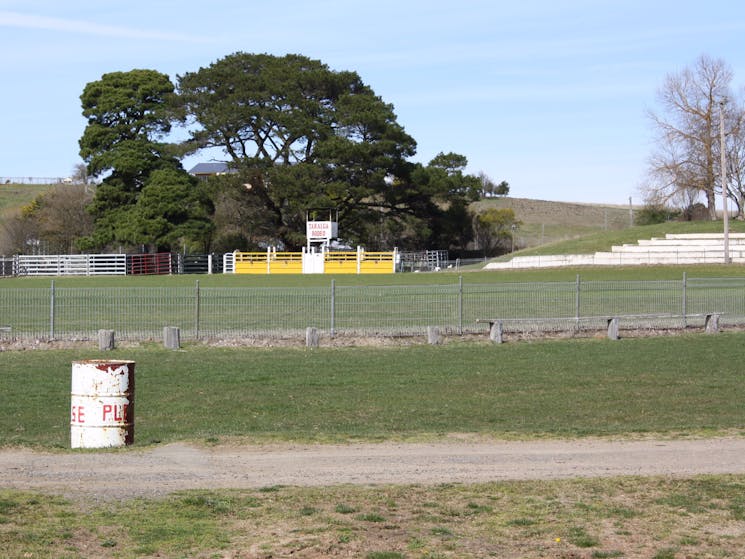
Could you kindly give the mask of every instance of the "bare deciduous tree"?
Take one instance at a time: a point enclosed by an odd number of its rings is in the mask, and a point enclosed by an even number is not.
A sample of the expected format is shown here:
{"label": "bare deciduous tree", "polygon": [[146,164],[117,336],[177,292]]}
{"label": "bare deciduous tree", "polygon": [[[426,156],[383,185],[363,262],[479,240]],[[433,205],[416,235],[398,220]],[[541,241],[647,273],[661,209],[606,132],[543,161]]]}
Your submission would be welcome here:
{"label": "bare deciduous tree", "polygon": [[503,180],[498,184],[494,183],[491,178],[482,171],[477,176],[481,192],[480,193],[481,196],[486,197],[507,196],[509,193],[509,183]]}
{"label": "bare deciduous tree", "polygon": [[726,152],[726,175],[728,191],[728,196],[734,203],[737,211],[736,218],[745,220],[745,109],[735,99],[728,103],[729,109],[725,112]]}
{"label": "bare deciduous tree", "polygon": [[77,163],[73,168],[71,177],[73,182],[81,184],[87,184],[89,180],[87,165],[84,163]]}
{"label": "bare deciduous tree", "polygon": [[23,254],[29,252],[29,243],[39,240],[39,224],[34,220],[21,214],[21,212],[17,212],[11,215],[5,215],[0,222],[0,254],[8,255],[13,254]]}
{"label": "bare deciduous tree", "polygon": [[87,192],[84,183],[70,186],[58,186],[48,192],[41,197],[38,209],[35,213],[35,217],[38,221],[40,228],[40,236],[55,252],[70,253],[77,252],[76,241],[82,237],[90,234],[93,229],[93,218],[86,209],[87,205],[91,202],[92,195]]}
{"label": "bare deciduous tree", "polygon": [[697,60],[692,68],[687,68],[679,73],[668,75],[658,93],[658,98],[663,111],[661,115],[649,112],[657,137],[657,150],[651,155],[649,168],[650,180],[647,194],[650,200],[669,202],[682,193],[687,196],[692,190],[703,195],[711,219],[716,219],[716,190],[721,187],[718,174],[719,110],[721,101],[730,96],[729,88],[732,80],[732,71],[724,61],[703,55]]}

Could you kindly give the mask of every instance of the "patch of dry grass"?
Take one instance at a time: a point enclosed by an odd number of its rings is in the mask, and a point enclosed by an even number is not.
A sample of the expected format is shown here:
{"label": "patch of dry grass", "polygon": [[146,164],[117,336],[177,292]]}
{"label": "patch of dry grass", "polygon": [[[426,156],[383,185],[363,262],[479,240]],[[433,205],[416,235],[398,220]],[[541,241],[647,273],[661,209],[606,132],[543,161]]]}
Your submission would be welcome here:
{"label": "patch of dry grass", "polygon": [[472,485],[340,487],[310,488],[274,487],[250,491],[187,492],[159,501],[128,501],[116,505],[63,501],[56,498],[0,491],[0,544],[9,557],[136,557],[140,556],[262,558],[276,557],[463,558],[490,557],[523,558],[700,557],[737,557],[745,547],[745,476],[704,476],[688,479],[650,478],[509,482]]}

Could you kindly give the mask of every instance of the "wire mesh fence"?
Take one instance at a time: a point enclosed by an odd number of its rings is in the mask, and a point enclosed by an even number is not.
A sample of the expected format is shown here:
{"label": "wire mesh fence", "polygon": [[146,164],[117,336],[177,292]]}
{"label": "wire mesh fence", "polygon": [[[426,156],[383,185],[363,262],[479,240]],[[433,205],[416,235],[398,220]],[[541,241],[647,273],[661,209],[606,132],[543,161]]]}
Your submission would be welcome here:
{"label": "wire mesh fence", "polygon": [[698,324],[706,313],[719,313],[722,326],[745,323],[745,278],[685,278],[681,281],[587,281],[469,284],[462,281],[444,285],[376,286],[337,286],[333,280],[328,287],[296,288],[200,287],[198,282],[192,287],[112,287],[48,288],[0,288],[0,339],[81,340],[95,339],[99,329],[115,330],[118,340],[159,339],[165,326],[179,327],[183,339],[297,336],[311,326],[326,334],[380,336],[423,335],[431,325],[453,335],[488,331],[488,319],[503,321],[506,331],[558,330],[571,328],[604,329],[609,317],[624,316],[624,323],[642,328],[666,328]]}

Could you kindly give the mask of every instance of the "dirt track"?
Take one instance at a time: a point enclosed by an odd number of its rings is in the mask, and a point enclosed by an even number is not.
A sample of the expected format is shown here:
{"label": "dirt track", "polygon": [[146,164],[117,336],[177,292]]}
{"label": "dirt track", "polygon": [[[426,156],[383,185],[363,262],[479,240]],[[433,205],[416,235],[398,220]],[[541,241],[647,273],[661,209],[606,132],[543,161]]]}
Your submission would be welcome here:
{"label": "dirt track", "polygon": [[745,474],[745,438],[718,438],[702,440],[678,440],[606,441],[602,440],[503,442],[454,442],[423,444],[397,444],[221,446],[208,447],[174,444],[143,450],[130,450],[46,453],[23,449],[0,449],[0,487],[46,491],[65,495],[109,499],[162,496],[174,491],[186,489],[249,488],[277,485],[318,486],[344,484],[430,484],[448,482],[481,482],[503,480],[652,475],[689,476],[699,474],[735,473]]}

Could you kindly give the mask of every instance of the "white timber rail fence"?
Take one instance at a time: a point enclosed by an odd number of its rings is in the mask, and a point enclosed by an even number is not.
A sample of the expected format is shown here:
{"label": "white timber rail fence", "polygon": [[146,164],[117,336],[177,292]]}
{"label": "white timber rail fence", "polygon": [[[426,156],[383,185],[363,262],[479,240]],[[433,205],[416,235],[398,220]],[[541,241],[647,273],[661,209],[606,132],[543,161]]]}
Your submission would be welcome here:
{"label": "white timber rail fence", "polygon": [[127,271],[126,254],[82,254],[80,255],[18,255],[14,257],[14,267],[15,275],[36,276],[56,276],[77,275],[81,276],[102,275],[125,275]]}
{"label": "white timber rail fence", "polygon": [[689,278],[684,274],[681,280],[643,281],[583,281],[578,275],[575,281],[471,284],[458,277],[456,282],[438,285],[379,286],[342,286],[333,279],[327,287],[200,287],[198,280],[193,287],[59,287],[52,282],[48,288],[0,288],[0,341],[32,339],[43,340],[97,340],[99,329],[114,331],[117,340],[158,340],[163,334],[163,327],[178,327],[181,341],[224,339],[304,338],[308,328],[315,328],[320,338],[338,336],[423,336],[436,327],[439,336],[486,335],[497,321],[504,335],[552,331],[592,332],[608,330],[610,320],[616,318],[619,329],[661,329],[700,328],[716,314],[718,327],[745,325],[745,278]]}

